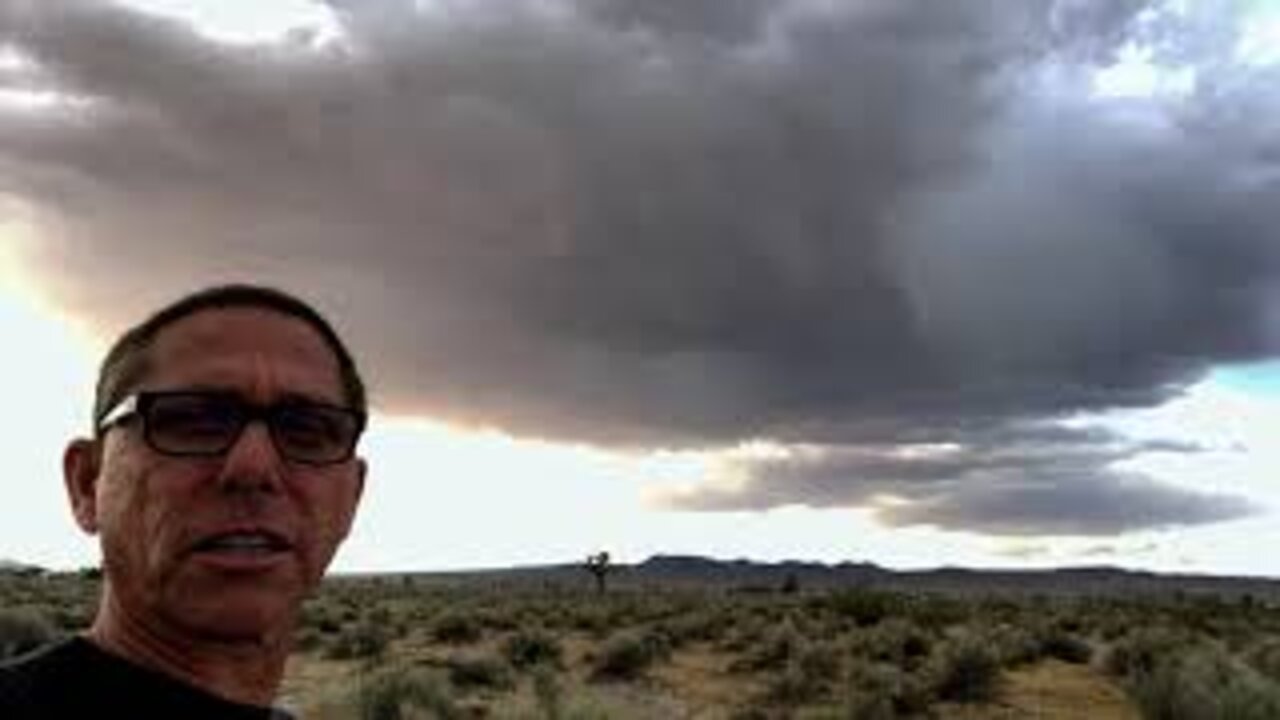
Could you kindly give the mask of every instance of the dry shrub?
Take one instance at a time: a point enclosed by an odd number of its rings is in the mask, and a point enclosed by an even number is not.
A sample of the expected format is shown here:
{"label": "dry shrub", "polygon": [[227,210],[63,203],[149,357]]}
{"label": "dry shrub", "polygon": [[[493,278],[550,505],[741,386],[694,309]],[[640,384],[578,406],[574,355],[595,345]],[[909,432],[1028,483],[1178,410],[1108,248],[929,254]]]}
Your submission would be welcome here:
{"label": "dry shrub", "polygon": [[890,618],[860,635],[853,643],[851,648],[855,654],[865,655],[871,659],[910,669],[920,666],[929,656],[933,643],[928,633],[913,622],[903,618]]}
{"label": "dry shrub", "polygon": [[1197,640],[1185,632],[1161,626],[1139,627],[1116,641],[1110,649],[1104,661],[1104,668],[1113,675],[1123,678],[1152,674],[1163,658],[1180,656],[1186,653],[1197,644]]}
{"label": "dry shrub", "polygon": [[461,717],[461,712],[450,693],[446,680],[438,674],[421,669],[394,668],[377,673],[365,679],[358,688],[353,704],[359,720],[407,720],[425,714],[429,717],[445,720]]}
{"label": "dry shrub", "polygon": [[1268,637],[1254,644],[1246,650],[1244,655],[1246,660],[1253,668],[1272,680],[1280,683],[1280,638],[1274,637]]}
{"label": "dry shrub", "polygon": [[514,684],[511,667],[501,658],[483,653],[482,655],[466,655],[450,657],[446,664],[449,670],[449,678],[453,685],[460,689],[481,688],[495,690],[503,690],[511,688]]}
{"label": "dry shrub", "polygon": [[666,655],[667,651],[660,638],[648,633],[628,631],[613,636],[604,642],[593,663],[593,678],[601,680],[632,680],[644,675],[651,666]]}
{"label": "dry shrub", "polygon": [[468,613],[450,612],[445,612],[436,619],[432,627],[432,637],[437,641],[449,644],[467,644],[477,642],[483,636],[483,628],[481,622],[474,616]]}
{"label": "dry shrub", "polygon": [[1042,656],[1043,644],[1033,629],[1013,624],[1000,624],[985,632],[986,639],[1000,664],[1005,667],[1014,667],[1034,662]]}
{"label": "dry shrub", "polygon": [[22,655],[58,639],[59,633],[52,623],[41,613],[31,608],[16,608],[14,609],[0,609],[0,659]]}
{"label": "dry shrub", "polygon": [[[854,660],[848,669],[846,686],[843,693],[844,704],[851,717],[867,720],[882,717],[907,716],[924,712],[932,703],[934,698],[930,683],[920,674],[906,671],[900,667],[884,663]],[[883,715],[886,707],[893,715]]]}
{"label": "dry shrub", "polygon": [[853,621],[858,627],[867,627],[877,624],[889,616],[901,614],[904,610],[905,602],[903,597],[897,594],[871,590],[852,590],[838,592],[832,595],[827,604],[835,614]]}
{"label": "dry shrub", "polygon": [[735,671],[747,671],[780,670],[786,667],[790,661],[800,653],[805,644],[805,640],[789,620],[769,630],[755,647],[747,649],[746,656],[734,662],[730,668]]}
{"label": "dry shrub", "polygon": [[360,622],[343,628],[330,643],[325,654],[332,659],[374,659],[382,657],[390,641],[389,631],[383,626],[368,622]]}
{"label": "dry shrub", "polygon": [[1053,627],[1046,630],[1039,640],[1040,650],[1043,655],[1070,663],[1077,664],[1087,664],[1092,657],[1093,651],[1087,641],[1068,631],[1059,627]]}
{"label": "dry shrub", "polygon": [[989,700],[995,695],[1000,679],[1000,666],[992,649],[976,633],[964,633],[949,639],[935,656],[929,667],[936,694],[940,699],[964,702],[977,702]]}
{"label": "dry shrub", "polygon": [[1280,686],[1215,646],[1205,646],[1187,654],[1159,658],[1151,671],[1137,674],[1130,680],[1130,691],[1146,720],[1199,720],[1220,718],[1234,720],[1273,720],[1280,717]]}
{"label": "dry shrub", "polygon": [[542,629],[519,630],[504,642],[504,654],[510,664],[518,670],[540,665],[548,665],[554,667],[561,667],[564,649],[557,637]]}

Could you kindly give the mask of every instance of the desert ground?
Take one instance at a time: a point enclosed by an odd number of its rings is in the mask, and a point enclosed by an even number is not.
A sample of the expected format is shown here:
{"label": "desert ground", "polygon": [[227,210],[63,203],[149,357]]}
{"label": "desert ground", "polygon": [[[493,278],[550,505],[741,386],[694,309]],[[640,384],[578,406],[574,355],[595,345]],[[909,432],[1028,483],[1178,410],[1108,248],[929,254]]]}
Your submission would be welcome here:
{"label": "desert ground", "polygon": [[[791,581],[778,587],[619,585],[600,590],[585,573],[580,582],[441,578],[424,575],[332,577],[305,606],[280,703],[307,719],[370,718],[704,718],[708,719],[837,718],[1038,719],[1163,720],[1280,718],[1280,608],[1269,599],[1190,593],[1142,596],[925,593],[863,587],[809,588]],[[92,615],[97,579],[93,572],[0,575],[0,656],[14,655],[85,627]]]}

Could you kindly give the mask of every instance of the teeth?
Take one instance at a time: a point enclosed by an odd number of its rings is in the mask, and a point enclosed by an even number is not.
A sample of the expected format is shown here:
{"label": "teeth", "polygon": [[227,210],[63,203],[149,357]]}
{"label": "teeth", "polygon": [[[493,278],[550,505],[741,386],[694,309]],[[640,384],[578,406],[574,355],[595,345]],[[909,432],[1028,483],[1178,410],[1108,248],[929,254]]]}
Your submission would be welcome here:
{"label": "teeth", "polygon": [[218,537],[207,544],[212,549],[247,550],[262,551],[271,550],[274,544],[269,537],[257,534],[233,534]]}

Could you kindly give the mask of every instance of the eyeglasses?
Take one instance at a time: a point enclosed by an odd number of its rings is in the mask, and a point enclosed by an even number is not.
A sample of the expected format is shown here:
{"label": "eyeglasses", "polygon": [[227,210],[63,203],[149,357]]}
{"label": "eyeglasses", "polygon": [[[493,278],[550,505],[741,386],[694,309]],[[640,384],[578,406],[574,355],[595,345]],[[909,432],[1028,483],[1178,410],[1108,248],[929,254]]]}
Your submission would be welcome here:
{"label": "eyeglasses", "polygon": [[233,447],[249,423],[256,420],[264,421],[276,450],[285,460],[308,465],[328,465],[341,463],[351,458],[366,421],[365,414],[352,409],[310,401],[287,401],[267,406],[254,406],[228,393],[187,391],[139,392],[129,396],[104,416],[97,425],[100,434],[136,415],[141,418],[144,439],[153,450],[165,455],[191,457],[214,457],[223,455]]}

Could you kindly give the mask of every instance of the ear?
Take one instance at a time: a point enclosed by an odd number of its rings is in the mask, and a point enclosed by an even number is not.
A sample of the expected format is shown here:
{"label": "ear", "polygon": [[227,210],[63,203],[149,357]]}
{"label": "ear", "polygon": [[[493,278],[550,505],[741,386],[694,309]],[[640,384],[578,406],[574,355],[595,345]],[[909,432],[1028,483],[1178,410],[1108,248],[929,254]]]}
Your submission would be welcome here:
{"label": "ear", "polygon": [[354,490],[354,498],[353,505],[358,505],[362,497],[367,473],[367,461],[362,457],[357,458],[357,469],[356,486]]}
{"label": "ear", "polygon": [[359,456],[355,461],[353,484],[348,504],[345,510],[346,516],[342,524],[341,537],[345,539],[348,535],[353,525],[358,506],[362,497],[367,473],[367,461]]}
{"label": "ear", "polygon": [[83,438],[72,441],[64,451],[63,462],[64,483],[73,514],[77,523],[86,533],[93,534],[98,531],[97,502],[97,488],[101,467],[101,442]]}

